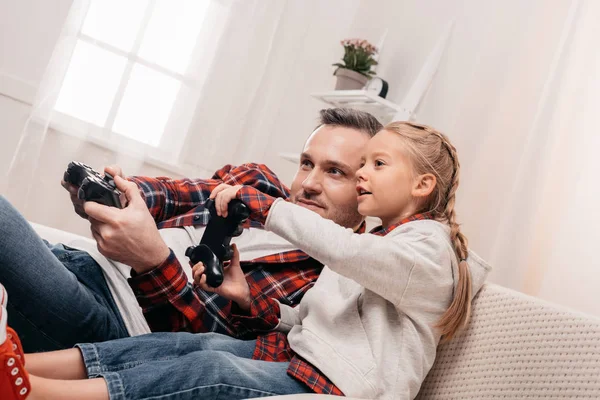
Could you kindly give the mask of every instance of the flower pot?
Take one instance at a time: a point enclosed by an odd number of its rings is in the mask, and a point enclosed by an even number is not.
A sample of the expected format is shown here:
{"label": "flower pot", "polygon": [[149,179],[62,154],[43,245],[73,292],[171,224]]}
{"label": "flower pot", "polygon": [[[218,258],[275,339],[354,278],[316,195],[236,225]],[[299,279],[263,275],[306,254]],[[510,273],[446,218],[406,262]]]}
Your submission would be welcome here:
{"label": "flower pot", "polygon": [[363,88],[370,78],[361,74],[355,71],[344,68],[338,68],[334,74],[337,78],[335,90],[358,90]]}

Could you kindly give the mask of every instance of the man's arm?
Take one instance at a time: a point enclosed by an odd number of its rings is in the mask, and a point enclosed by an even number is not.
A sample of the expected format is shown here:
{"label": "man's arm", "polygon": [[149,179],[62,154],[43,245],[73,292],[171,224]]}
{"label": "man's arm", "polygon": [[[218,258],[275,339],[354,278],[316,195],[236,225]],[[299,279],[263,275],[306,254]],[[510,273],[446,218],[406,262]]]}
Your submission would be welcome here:
{"label": "man's arm", "polygon": [[151,178],[135,176],[127,178],[137,184],[150,212],[157,223],[183,214],[206,202],[214,188],[223,183],[231,185],[243,185],[250,186],[273,197],[289,198],[289,190],[269,168],[263,164],[250,163],[237,166],[227,165],[215,172],[211,179],[173,179],[166,177]]}
{"label": "man's arm", "polygon": [[275,330],[280,331],[285,333],[289,332],[294,325],[301,325],[301,321],[298,308],[294,308],[281,303],[277,300],[267,296],[256,288],[251,286],[250,291],[251,300],[246,310],[234,303],[231,308],[232,326],[238,331],[245,331],[260,334]]}
{"label": "man's arm", "polygon": [[[240,308],[235,302],[228,300],[226,295],[212,300],[220,302],[217,313],[220,317],[207,315],[206,305],[198,293],[199,288],[188,283],[186,275],[172,252],[168,259],[160,266],[144,274],[133,273],[128,281],[141,307],[148,324],[153,332],[169,331],[208,332],[214,324],[214,319],[218,317],[221,330],[234,337],[246,338],[255,337],[257,333],[279,330],[286,332],[298,321],[297,310],[264,293],[258,283],[253,280],[247,282],[241,269],[239,278],[248,286],[250,293],[250,302],[245,309]],[[294,292],[299,298],[298,292],[306,292],[314,285],[311,281]]]}
{"label": "man's arm", "polygon": [[[219,287],[213,288],[206,284],[205,266],[201,263],[194,265],[193,271],[194,282],[205,291],[212,292],[230,300],[228,307],[228,321],[233,330],[237,333],[255,334],[268,332],[276,329],[287,332],[295,325],[301,323],[297,310],[284,304],[271,297],[257,285],[248,281],[241,267],[237,247],[233,244],[233,257],[224,272],[224,281]],[[305,286],[304,290],[309,290]]]}
{"label": "man's arm", "polygon": [[206,310],[205,305],[194,290],[172,250],[167,260],[157,267],[143,274],[138,274],[132,271],[132,276],[128,281],[141,307],[150,328],[153,332],[170,331],[207,332],[208,330],[204,325]]}
{"label": "man's arm", "polygon": [[[142,197],[144,180],[128,182],[122,180],[119,173],[115,177],[115,183],[127,196],[129,203],[125,209],[116,209],[89,202],[84,205],[84,211],[91,216],[92,233],[98,244],[99,251],[105,256],[133,267],[136,276],[146,276],[148,279],[132,282],[132,287],[154,330],[187,330],[195,332],[204,332],[203,317],[206,313],[205,305],[188,283],[181,266],[160,236],[155,224],[157,218],[168,218],[171,214],[167,210],[182,212],[195,204],[189,200],[206,190],[206,198],[210,193],[209,189],[225,180],[233,182],[243,181],[254,185],[257,190],[264,190],[275,195],[287,197],[289,191],[265,165],[248,164],[241,167],[227,166],[216,173],[213,180],[171,180],[167,178],[156,179],[157,189],[147,191],[151,196]],[[170,321],[166,324],[157,317],[161,314]],[[158,210],[154,216],[151,212],[152,209]],[[165,313],[158,313],[159,308]]]}

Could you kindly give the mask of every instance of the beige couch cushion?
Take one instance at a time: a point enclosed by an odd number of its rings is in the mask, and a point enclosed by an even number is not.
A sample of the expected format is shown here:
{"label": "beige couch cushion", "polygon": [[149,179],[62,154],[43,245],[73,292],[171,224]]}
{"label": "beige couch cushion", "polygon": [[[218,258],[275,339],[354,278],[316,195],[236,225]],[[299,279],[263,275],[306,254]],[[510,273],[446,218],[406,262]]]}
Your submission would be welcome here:
{"label": "beige couch cushion", "polygon": [[544,399],[600,399],[600,319],[574,312],[523,294],[492,284],[486,284],[474,300],[472,320],[466,330],[454,340],[439,347],[436,361],[421,389],[418,399]]}

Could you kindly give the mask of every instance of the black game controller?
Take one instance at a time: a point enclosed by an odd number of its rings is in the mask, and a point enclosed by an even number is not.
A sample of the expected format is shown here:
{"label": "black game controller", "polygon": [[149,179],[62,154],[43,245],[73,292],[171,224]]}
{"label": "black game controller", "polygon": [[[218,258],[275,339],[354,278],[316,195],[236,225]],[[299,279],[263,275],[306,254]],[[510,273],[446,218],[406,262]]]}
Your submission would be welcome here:
{"label": "black game controller", "polygon": [[213,288],[219,287],[222,283],[224,278],[223,273],[223,262],[230,260],[233,256],[233,251],[230,242],[231,238],[238,236],[242,233],[243,229],[241,225],[249,216],[250,212],[246,205],[238,199],[232,199],[228,205],[228,214],[225,218],[217,215],[215,204],[213,199],[206,200],[205,207],[210,211],[210,219],[200,242],[199,246],[191,246],[186,250],[185,255],[190,258],[193,265],[201,261],[205,267],[206,283]]}
{"label": "black game controller", "polygon": [[121,200],[122,193],[117,189],[113,178],[110,174],[106,173],[102,176],[90,167],[82,163],[72,161],[69,164],[63,178],[67,182],[79,187],[78,194],[78,198],[85,201],[93,201],[105,205],[119,208],[123,208]]}

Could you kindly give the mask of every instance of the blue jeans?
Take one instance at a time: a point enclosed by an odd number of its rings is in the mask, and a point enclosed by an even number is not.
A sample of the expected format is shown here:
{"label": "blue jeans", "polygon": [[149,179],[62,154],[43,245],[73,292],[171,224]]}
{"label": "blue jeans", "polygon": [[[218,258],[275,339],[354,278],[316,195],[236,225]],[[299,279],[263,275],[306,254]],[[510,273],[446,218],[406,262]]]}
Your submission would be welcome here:
{"label": "blue jeans", "polygon": [[129,335],[118,309],[110,292],[100,267],[88,253],[66,247],[60,244],[54,246],[41,239],[19,212],[2,196],[0,196],[0,282],[6,287],[8,294],[8,322],[19,334],[24,347],[27,352],[47,351],[68,348],[80,342],[96,342],[126,337]]}
{"label": "blue jeans", "polygon": [[215,333],[193,334],[181,333],[155,333],[96,344],[79,344],[89,378],[103,377],[107,383],[110,400],[133,399],[241,399],[287,394],[312,393],[308,386],[286,374],[290,362],[269,362],[251,359],[255,346],[256,340],[244,341]]}

